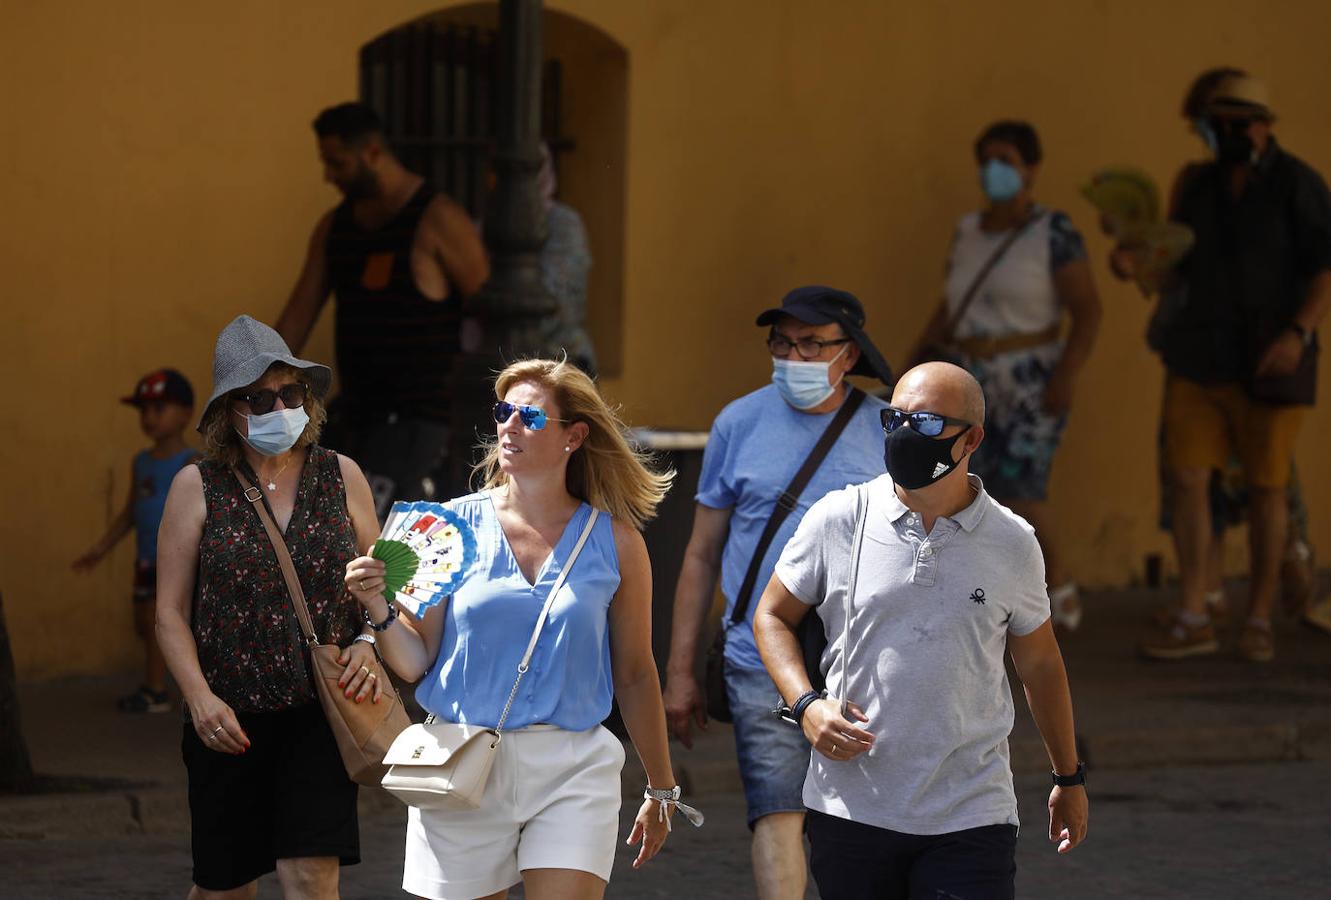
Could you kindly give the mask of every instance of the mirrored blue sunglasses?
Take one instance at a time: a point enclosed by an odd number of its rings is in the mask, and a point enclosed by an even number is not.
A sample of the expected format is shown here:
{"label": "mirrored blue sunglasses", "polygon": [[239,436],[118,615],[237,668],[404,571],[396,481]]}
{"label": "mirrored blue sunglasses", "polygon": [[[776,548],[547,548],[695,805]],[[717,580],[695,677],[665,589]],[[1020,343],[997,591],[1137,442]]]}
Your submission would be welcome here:
{"label": "mirrored blue sunglasses", "polygon": [[968,421],[926,411],[906,412],[893,407],[889,407],[880,411],[880,418],[885,434],[890,434],[905,424],[909,424],[912,429],[921,434],[930,437],[938,437],[948,425],[960,425],[969,426],[973,424]]}
{"label": "mirrored blue sunglasses", "polygon": [[507,421],[516,412],[524,426],[531,430],[543,430],[549,421],[563,422],[565,420],[549,417],[543,408],[535,406],[512,404],[506,401],[499,401],[493,405],[493,415],[496,423],[501,424]]}

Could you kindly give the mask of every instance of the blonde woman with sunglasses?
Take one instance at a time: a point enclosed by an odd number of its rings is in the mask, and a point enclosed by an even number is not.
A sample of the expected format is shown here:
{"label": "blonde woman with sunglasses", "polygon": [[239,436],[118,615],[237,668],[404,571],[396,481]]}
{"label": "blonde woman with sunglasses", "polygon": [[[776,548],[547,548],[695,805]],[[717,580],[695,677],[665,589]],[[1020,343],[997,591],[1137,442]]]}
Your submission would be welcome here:
{"label": "blonde woman with sunglasses", "polygon": [[614,859],[624,749],[601,724],[615,697],[649,780],[628,843],[638,845],[635,869],[654,857],[666,839],[675,807],[695,818],[694,811],[681,805],[669,755],[660,686],[650,644],[651,571],[641,530],[672,483],[673,472],[656,473],[625,438],[625,428],[585,374],[566,361],[530,360],[509,365],[495,380],[495,437],[478,469],[484,487],[449,504],[477,532],[478,560],[470,580],[452,598],[417,618],[401,617],[382,595],[384,563],[365,556],[347,566],[346,584],[380,632],[377,643],[387,664],[408,681],[420,681],[415,696],[438,720],[495,727],[512,692],[514,674],[544,603],[590,521],[590,531],[544,624],[527,672],[505,721],[505,735],[480,808],[465,812],[411,808],[408,823],[403,889],[429,898],[503,898],[519,880],[531,900],[595,900],[604,894]]}

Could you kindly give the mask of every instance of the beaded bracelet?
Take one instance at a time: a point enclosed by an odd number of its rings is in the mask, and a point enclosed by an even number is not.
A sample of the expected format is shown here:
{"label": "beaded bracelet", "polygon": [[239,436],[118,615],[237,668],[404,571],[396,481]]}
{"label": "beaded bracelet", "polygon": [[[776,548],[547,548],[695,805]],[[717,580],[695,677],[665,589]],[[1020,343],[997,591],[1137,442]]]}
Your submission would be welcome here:
{"label": "beaded bracelet", "polygon": [[370,617],[368,610],[364,611],[364,621],[376,632],[382,632],[388,629],[398,616],[398,609],[396,605],[392,600],[387,601],[388,613],[383,622],[378,624],[374,623]]}

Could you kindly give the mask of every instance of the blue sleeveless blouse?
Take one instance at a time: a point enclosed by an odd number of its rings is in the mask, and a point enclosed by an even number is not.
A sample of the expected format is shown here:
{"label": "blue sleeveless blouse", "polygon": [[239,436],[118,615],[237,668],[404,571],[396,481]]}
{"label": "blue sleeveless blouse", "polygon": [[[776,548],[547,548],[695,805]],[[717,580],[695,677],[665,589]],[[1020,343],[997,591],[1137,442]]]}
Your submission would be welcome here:
{"label": "blue sleeveless blouse", "polygon": [[[472,526],[476,534],[478,558],[472,576],[447,603],[439,655],[414,692],[422,707],[444,721],[494,727],[498,722],[517,675],[517,668],[548,594],[560,574],[593,510],[583,502],[537,574],[535,584],[528,583],[502,530],[488,491],[455,499],[449,505]],[[544,722],[572,731],[582,731],[598,725],[610,712],[613,692],[608,629],[608,607],[620,583],[619,564],[610,515],[601,514],[550,611],[505,725],[506,730]]]}

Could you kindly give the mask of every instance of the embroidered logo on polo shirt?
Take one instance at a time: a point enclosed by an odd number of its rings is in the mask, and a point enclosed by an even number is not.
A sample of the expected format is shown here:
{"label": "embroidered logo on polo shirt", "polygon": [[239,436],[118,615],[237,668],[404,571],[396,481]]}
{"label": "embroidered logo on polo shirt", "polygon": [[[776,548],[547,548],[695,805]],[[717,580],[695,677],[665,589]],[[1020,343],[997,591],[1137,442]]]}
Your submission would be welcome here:
{"label": "embroidered logo on polo shirt", "polygon": [[948,471],[948,466],[941,462],[937,462],[935,468],[932,473],[931,478],[936,479]]}
{"label": "embroidered logo on polo shirt", "polygon": [[986,601],[984,589],[978,587],[970,596],[970,600],[977,604],[984,605]]}

